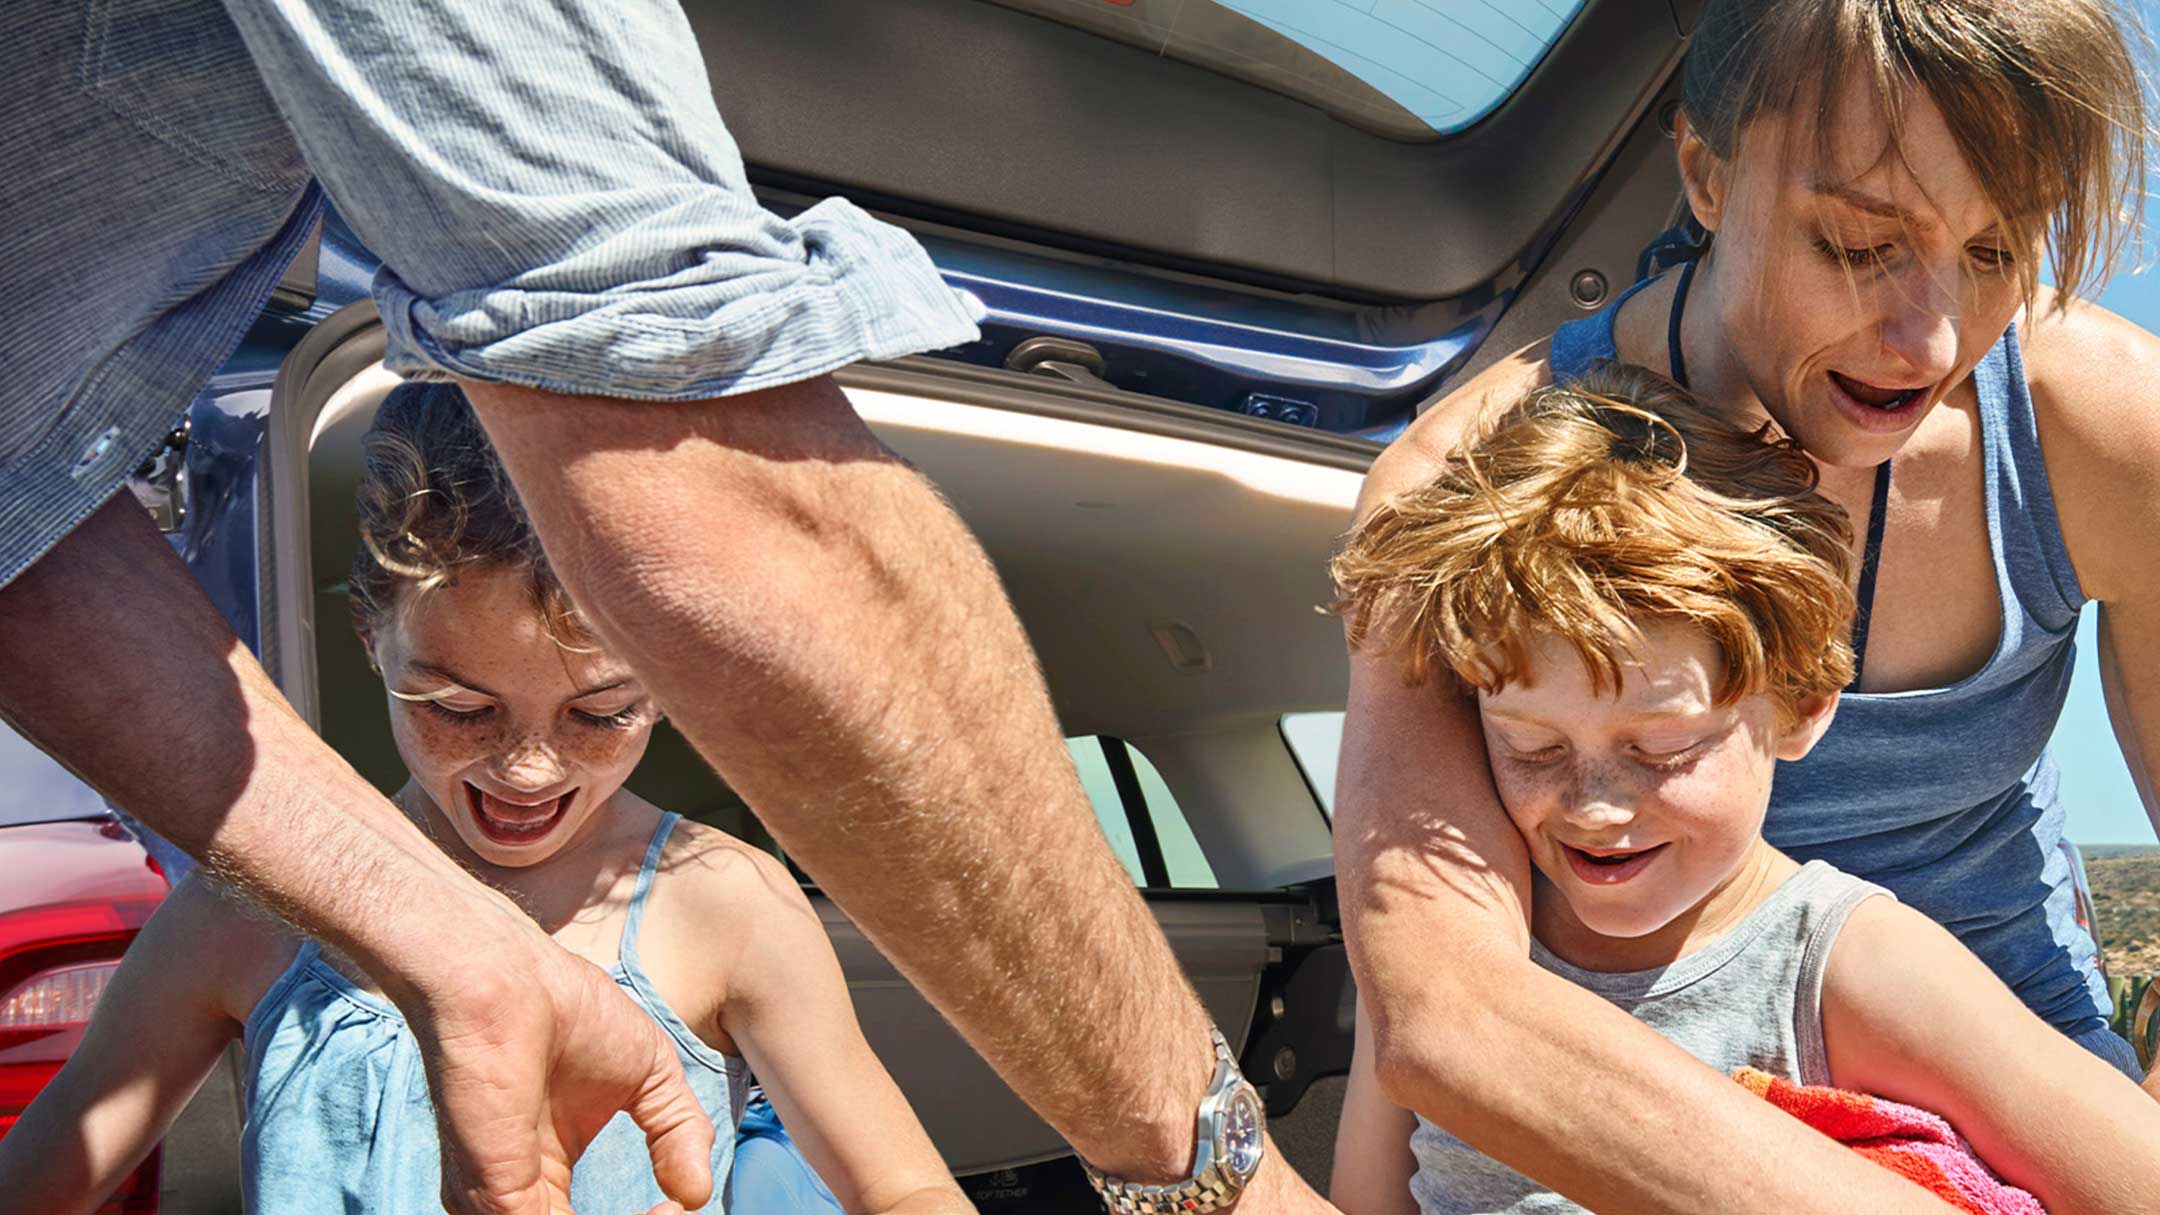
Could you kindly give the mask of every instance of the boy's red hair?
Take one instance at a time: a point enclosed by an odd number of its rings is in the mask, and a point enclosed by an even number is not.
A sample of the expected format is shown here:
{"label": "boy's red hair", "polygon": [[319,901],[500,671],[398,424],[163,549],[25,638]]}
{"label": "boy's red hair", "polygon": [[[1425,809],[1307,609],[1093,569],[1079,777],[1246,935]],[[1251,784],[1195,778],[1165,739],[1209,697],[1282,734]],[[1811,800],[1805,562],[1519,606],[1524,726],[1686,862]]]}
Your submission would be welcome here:
{"label": "boy's red hair", "polygon": [[1473,687],[1493,692],[1524,675],[1530,637],[1544,631],[1571,643],[1601,691],[1619,689],[1622,661],[1640,641],[1639,623],[1653,619],[1682,621],[1700,629],[1719,645],[1726,666],[1718,702],[1767,691],[1788,711],[1809,695],[1836,692],[1852,679],[1852,530],[1843,510],[1818,493],[1815,465],[1790,441],[1738,427],[1662,376],[1610,364],[1582,380],[1534,391],[1496,419],[1429,484],[1382,504],[1349,538],[1331,566],[1353,646],[1363,646],[1376,632],[1405,655],[1407,681],[1421,684],[1439,662]]}

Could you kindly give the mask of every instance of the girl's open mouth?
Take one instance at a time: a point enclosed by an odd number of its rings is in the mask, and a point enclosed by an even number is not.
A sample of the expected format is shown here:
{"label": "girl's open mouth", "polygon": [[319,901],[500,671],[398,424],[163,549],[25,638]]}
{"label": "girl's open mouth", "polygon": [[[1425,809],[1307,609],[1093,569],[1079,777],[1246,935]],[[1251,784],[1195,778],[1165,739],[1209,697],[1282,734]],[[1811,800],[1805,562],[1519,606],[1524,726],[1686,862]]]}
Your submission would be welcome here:
{"label": "girl's open mouth", "polygon": [[1902,388],[1876,386],[1833,371],[1827,373],[1832,400],[1844,414],[1862,428],[1874,432],[1892,432],[1904,429],[1915,421],[1929,394],[1928,387]]}
{"label": "girl's open mouth", "polygon": [[1594,853],[1562,844],[1573,873],[1584,882],[1597,885],[1614,885],[1628,881],[1642,872],[1669,845],[1660,844],[1648,849]]}
{"label": "girl's open mouth", "polygon": [[468,810],[483,836],[493,842],[509,845],[531,844],[543,838],[562,818],[577,790],[572,790],[552,800],[528,804],[511,802],[481,790],[468,782],[465,787]]}

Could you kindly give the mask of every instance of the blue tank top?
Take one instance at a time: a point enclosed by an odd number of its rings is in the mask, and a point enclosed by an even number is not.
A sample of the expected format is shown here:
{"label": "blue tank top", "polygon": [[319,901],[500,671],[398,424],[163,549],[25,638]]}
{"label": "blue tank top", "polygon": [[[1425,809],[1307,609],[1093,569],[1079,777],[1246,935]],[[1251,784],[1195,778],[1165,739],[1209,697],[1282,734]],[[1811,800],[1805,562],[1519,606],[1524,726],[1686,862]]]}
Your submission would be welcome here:
{"label": "blue tank top", "polygon": [[[415,1040],[394,1005],[358,987],[326,962],[310,939],[250,1014],[242,1034],[248,1065],[244,1083],[245,1121],[241,1140],[245,1209],[287,1215],[441,1211],[439,1145],[426,1080]],[[672,1037],[690,1085],[717,1128],[712,1158],[715,1196],[724,1192],[747,1088],[745,1064],[704,1044],[663,1000],[642,969],[635,944],[662,849],[679,816],[669,813],[656,828],[638,873],[611,976]],[[644,1137],[626,1114],[617,1113],[574,1166],[570,1199],[578,1211],[646,1210],[664,1199],[652,1174]],[[705,1211],[724,1209],[718,1197]]]}
{"label": "blue tank top", "polygon": [[[2055,764],[2046,747],[2071,685],[2077,619],[2084,600],[2059,529],[2014,327],[1982,358],[1975,371],[1984,460],[1984,513],[2002,613],[1998,647],[1977,672],[1948,686],[1891,693],[1845,692],[1830,729],[1806,759],[1779,765],[1763,834],[1772,844],[1800,861],[1819,860],[1884,887],[1953,932],[2040,1016],[2120,1066],[2129,1053],[2106,1029],[2107,997],[2091,936],[2076,923]],[[1617,309],[1646,284],[1637,284],[1604,311],[1563,325],[1552,336],[1550,361],[1555,380],[1581,376],[1596,362],[1617,358],[1613,327]]]}

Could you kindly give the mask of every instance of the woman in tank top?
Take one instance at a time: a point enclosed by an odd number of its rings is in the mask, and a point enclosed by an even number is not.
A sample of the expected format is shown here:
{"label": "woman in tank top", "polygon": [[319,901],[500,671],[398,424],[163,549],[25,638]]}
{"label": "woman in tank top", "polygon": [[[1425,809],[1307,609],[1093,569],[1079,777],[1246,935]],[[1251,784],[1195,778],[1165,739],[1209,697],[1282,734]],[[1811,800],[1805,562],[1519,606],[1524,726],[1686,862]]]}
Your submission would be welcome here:
{"label": "woman in tank top", "polygon": [[[820,1179],[848,1212],[956,1213],[972,1210],[857,1024],[839,964],[817,915],[779,861],[718,831],[665,812],[624,789],[660,716],[636,676],[595,642],[555,577],[461,390],[410,383],[391,392],[369,433],[359,494],[362,544],[348,584],[356,627],[384,681],[393,735],[410,776],[395,799],[446,853],[520,903],[562,947],[600,967],[666,1032],[693,1091],[718,1133],[689,1150],[709,1154],[715,1189],[705,1211],[733,1209],[730,1166],[753,1070]],[[0,1145],[0,1209],[87,1213],[149,1151],[232,1039],[244,1049],[241,1181],[247,1210],[285,1215],[441,1210],[442,1164],[423,1062],[402,1016],[354,964],[250,910],[196,874],[178,885],[129,950],[72,1058]],[[618,1113],[578,1158],[566,1189],[579,1212],[669,1211],[652,1164],[671,1155]],[[819,1208],[831,1199],[798,1181]]]}
{"label": "woman in tank top", "polygon": [[[2077,614],[2097,601],[2111,711],[2133,772],[2160,758],[2160,572],[2147,537],[2160,530],[2160,413],[2140,404],[2160,376],[2160,341],[2081,299],[2106,279],[2143,179],[2146,118],[2121,14],[2104,0],[2009,6],[1977,0],[1710,0],[1692,31],[1676,149],[1691,211],[1705,233],[1688,268],[1638,286],[1610,309],[1502,360],[1443,398],[1385,452],[1370,474],[1359,512],[1428,481],[1486,408],[1610,358],[1670,374],[1737,420],[1769,423],[1809,452],[1826,493],[1857,521],[1860,672],[1816,752],[1780,774],[1764,830],[1775,846],[1881,884],[1958,935],[2043,1019],[2137,1079],[2129,1046],[2109,1033],[2091,938],[2075,924],[2048,740],[2067,690]],[[1486,783],[1484,749],[1466,705],[1431,688],[1412,688],[1379,656],[1355,652],[1334,822],[1346,929],[1389,1097],[1472,1141],[1514,1143],[1553,1184],[1590,1185],[1620,1208],[1824,1210],[1819,1177],[1842,1164],[1804,1151],[1768,1158],[1779,1129],[1666,1044],[1530,963],[1524,929],[1531,897],[1526,855]],[[1659,1123],[1701,1149],[1679,1158],[1613,1129]],[[1602,1152],[1576,1130],[1595,1121],[1611,1138]],[[1707,1176],[1707,1159],[1751,1164]],[[1624,1076],[1593,1093],[1579,1079]],[[2045,260],[2058,288],[2035,281]]]}

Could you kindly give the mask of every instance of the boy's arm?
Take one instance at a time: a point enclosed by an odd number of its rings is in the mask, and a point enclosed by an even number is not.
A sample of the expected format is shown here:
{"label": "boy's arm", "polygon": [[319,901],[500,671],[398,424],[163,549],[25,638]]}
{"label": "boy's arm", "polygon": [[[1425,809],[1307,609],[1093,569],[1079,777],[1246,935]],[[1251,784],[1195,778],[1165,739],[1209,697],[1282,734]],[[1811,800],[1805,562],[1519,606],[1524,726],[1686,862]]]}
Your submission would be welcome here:
{"label": "boy's arm", "polygon": [[2146,1209],[2160,1189],[2160,1107],[2126,1077],[2037,1018],[1991,971],[1946,931],[1919,912],[1879,897],[1857,907],[1833,947],[1825,979],[1823,1019],[1832,1078],[1839,1087],[1872,1093],[1941,1114],[2003,1178],[2035,1195],[2052,1215],[2101,1215]]}
{"label": "boy's arm", "polygon": [[1409,1187],[1418,1166],[1408,1143],[1416,1125],[1416,1115],[1386,1102],[1373,1071],[1371,1029],[1362,1006],[1356,1014],[1356,1044],[1335,1145],[1329,1199],[1345,1215],[1417,1215],[1418,1207]]}
{"label": "boy's arm", "polygon": [[63,1215],[93,1211],[159,1141],[241,1027],[230,1011],[224,988],[230,969],[223,960],[252,952],[270,932],[262,924],[249,925],[197,876],[178,885],[144,927],[99,998],[85,1035],[66,1063],[0,1143],[0,1215]]}
{"label": "boy's arm", "polygon": [[[733,847],[706,856],[735,856],[754,867],[749,875],[730,865],[687,864],[678,872],[707,888],[693,895],[702,925],[738,925],[731,961],[719,975],[726,990],[720,1022],[763,1084],[791,1137],[849,1215],[952,1215],[973,1212],[908,1103],[862,1035],[838,960],[822,925],[791,874],[763,852]],[[733,874],[722,890],[715,871]]]}

